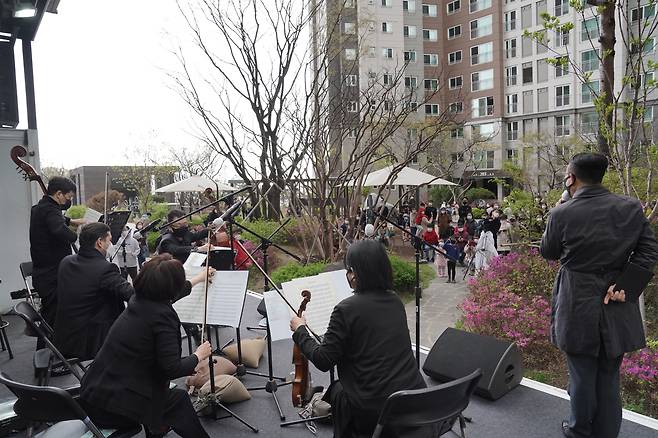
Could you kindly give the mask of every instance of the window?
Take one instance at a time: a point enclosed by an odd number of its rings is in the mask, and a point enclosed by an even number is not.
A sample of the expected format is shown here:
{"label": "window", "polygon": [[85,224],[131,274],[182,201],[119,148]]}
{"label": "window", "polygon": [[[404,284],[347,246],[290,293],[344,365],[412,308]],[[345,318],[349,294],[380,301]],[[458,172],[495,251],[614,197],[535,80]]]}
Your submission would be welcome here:
{"label": "window", "polygon": [[599,117],[596,112],[593,111],[591,112],[582,113],[580,117],[581,117],[580,129],[582,134],[596,134],[598,131],[598,125]]}
{"label": "window", "polygon": [[383,84],[389,86],[393,84],[393,75],[389,73],[384,73],[382,77],[383,77]]}
{"label": "window", "polygon": [[457,51],[449,53],[449,63],[450,65],[455,64],[461,62],[462,58],[462,51],[460,50],[458,51]]}
{"label": "window", "polygon": [[533,54],[533,41],[531,36],[527,35],[523,35],[521,38],[522,46],[522,57],[526,57],[534,55]]}
{"label": "window", "polygon": [[383,33],[391,33],[393,32],[393,28],[391,23],[387,22],[382,22],[381,27]]}
{"label": "window", "polygon": [[405,51],[404,54],[404,61],[407,62],[416,62],[416,51]]}
{"label": "window", "polygon": [[355,60],[356,58],[356,49],[345,49],[345,59],[348,60]]}
{"label": "window", "polygon": [[424,16],[433,17],[437,17],[437,5],[433,5],[423,4],[422,7],[422,12]]}
{"label": "window", "polygon": [[522,80],[523,84],[533,83],[533,66],[532,62],[528,62],[530,63],[526,63],[522,64]]}
{"label": "window", "polygon": [[357,102],[355,101],[348,101],[347,104],[347,111],[350,112],[357,112]]}
{"label": "window", "polygon": [[475,136],[491,136],[494,134],[495,130],[495,124],[493,123],[483,123],[485,124],[472,125],[472,135]]}
{"label": "window", "polygon": [[438,55],[436,54],[425,54],[423,55],[424,59],[424,64],[427,65],[434,65],[434,66],[438,65]]}
{"label": "window", "polygon": [[347,8],[354,8],[355,6],[355,0],[345,0],[344,7]]}
{"label": "window", "polygon": [[570,101],[570,85],[565,85],[556,87],[556,105],[557,107],[569,105]]}
{"label": "window", "polygon": [[507,149],[507,159],[508,161],[514,163],[512,164],[518,165],[518,150],[512,149]]}
{"label": "window", "polygon": [[505,55],[506,59],[516,58],[517,48],[517,42],[516,38],[512,38],[512,39],[505,40]]}
{"label": "window", "polygon": [[[463,139],[464,137],[464,129],[463,127],[459,127],[457,128],[451,129],[450,134],[450,138],[455,139]],[[458,160],[463,162],[463,157],[462,155],[462,160]]]}
{"label": "window", "polygon": [[461,25],[459,25],[452,27],[448,28],[448,39],[450,40],[458,37],[461,36]]}
{"label": "window", "polygon": [[510,141],[518,140],[518,121],[513,121],[515,122],[508,122],[507,125],[507,140]]}
{"label": "window", "polygon": [[492,3],[492,0],[469,0],[469,12],[472,13],[491,7]]}
{"label": "window", "polygon": [[512,86],[517,84],[517,66],[509,66],[511,67],[506,67],[505,71],[506,73],[506,85],[508,86]]}
{"label": "window", "polygon": [[463,77],[461,76],[455,76],[457,77],[453,77],[449,78],[449,87],[451,90],[461,88],[463,84]]}
{"label": "window", "polygon": [[375,46],[372,46],[368,47],[368,55],[371,59],[372,58],[376,57],[376,48]]}
{"label": "window", "polygon": [[403,104],[403,108],[407,111],[413,112],[417,112],[418,107],[418,103],[414,101],[412,102],[411,102]]}
{"label": "window", "polygon": [[527,114],[532,113],[534,110],[534,94],[533,90],[525,90],[524,92],[523,90],[522,111]]}
{"label": "window", "polygon": [[536,17],[535,17],[537,26],[538,25],[542,25],[544,22],[543,16],[547,13],[547,0],[541,0],[537,2],[536,3]]}
{"label": "window", "polygon": [[582,63],[582,68],[584,72],[587,72],[596,70],[599,68],[599,64],[598,51],[596,50],[590,50],[582,53],[581,57]]}
{"label": "window", "polygon": [[424,79],[424,89],[430,91],[436,91],[438,88],[438,80],[436,79]]}
{"label": "window", "polygon": [[438,31],[434,29],[423,29],[423,39],[426,41],[437,41],[438,37]]}
{"label": "window", "polygon": [[351,74],[345,76],[345,85],[350,87],[358,85],[357,84],[357,75]]}
{"label": "window", "polygon": [[470,22],[470,38],[473,39],[489,35],[492,33],[492,17],[493,16],[489,15]]}
{"label": "window", "polygon": [[631,21],[635,22],[640,20],[640,18],[646,20],[652,18],[655,14],[655,4],[648,4],[639,8],[631,9]]}
{"label": "window", "polygon": [[524,29],[528,28],[532,26],[532,5],[521,6],[521,27]]}
{"label": "window", "polygon": [[487,97],[472,99],[471,107],[472,111],[472,117],[483,117],[493,115],[494,109],[494,100],[493,96]]}
{"label": "window", "polygon": [[384,7],[391,7],[391,0],[381,0],[381,5]]}
{"label": "window", "polygon": [[556,37],[555,46],[558,47],[568,46],[569,44],[569,31],[567,30],[559,30],[561,31],[556,31]]}
{"label": "window", "polygon": [[417,128],[408,128],[406,131],[406,139],[409,144],[416,142],[418,138],[418,132]]}
{"label": "window", "polygon": [[344,33],[347,34],[355,34],[356,28],[355,23],[347,22],[345,22],[344,25]]}
{"label": "window", "polygon": [[471,81],[472,85],[471,87],[471,91],[480,91],[494,88],[493,87],[494,69],[482,70],[484,71],[475,72],[471,74]]}
{"label": "window", "polygon": [[403,28],[403,34],[405,37],[412,38],[416,38],[417,33],[417,29],[416,26],[412,26],[406,25]]}
{"label": "window", "polygon": [[651,37],[647,37],[642,47],[642,50],[644,54],[646,54],[654,50],[655,46],[655,38]]}
{"label": "window", "polygon": [[547,82],[548,80],[548,71],[549,71],[548,67],[549,65],[546,59],[541,59],[537,61],[536,70],[536,80],[538,84],[540,83]]}
{"label": "window", "polygon": [[391,48],[383,48],[382,51],[382,55],[384,58],[391,59],[393,58],[393,49]]}
{"label": "window", "polygon": [[555,8],[555,16],[558,17],[567,14],[569,10],[569,0],[554,0]]}
{"label": "window", "polygon": [[506,95],[506,113],[509,114],[513,114],[518,112],[518,94],[508,94],[510,95]]}
{"label": "window", "polygon": [[504,30],[507,31],[511,31],[516,29],[516,11],[509,11],[511,12],[506,12],[504,18]]}
{"label": "window", "polygon": [[593,17],[582,22],[581,41],[586,41],[590,40],[595,41],[599,38],[600,34],[599,23],[597,17]]}
{"label": "window", "polygon": [[384,100],[383,103],[383,110],[386,111],[392,111],[394,107],[394,103],[390,100]]}
{"label": "window", "polygon": [[450,104],[449,105],[449,112],[457,114],[458,113],[462,113],[463,111],[463,103],[461,102],[455,102]]}
{"label": "window", "polygon": [[471,65],[476,65],[485,63],[493,61],[493,42],[488,42],[490,43],[481,44],[477,46],[471,47]]}
{"label": "window", "polygon": [[653,119],[653,106],[646,106],[644,109],[644,113],[642,119],[644,123],[647,123],[652,121]]}
{"label": "window", "polygon": [[405,76],[404,79],[404,84],[406,88],[411,89],[416,89],[417,87],[417,78],[413,76]]}
{"label": "window", "polygon": [[406,11],[412,13],[416,11],[416,1],[414,0],[403,0],[402,4],[403,6],[403,11]]}
{"label": "window", "polygon": [[452,1],[448,2],[447,7],[447,14],[449,15],[459,11],[461,7],[461,1],[459,0],[454,0],[456,1]]}
{"label": "window", "polygon": [[564,56],[556,58],[555,73],[555,78],[565,76],[569,74],[569,64],[568,57]]}
{"label": "window", "polygon": [[548,87],[545,87],[537,89],[537,110],[540,112],[544,112],[549,110],[549,98]]}
{"label": "window", "polygon": [[570,116],[555,116],[555,134],[557,137],[566,136],[570,135]]}
{"label": "window", "polygon": [[[474,164],[477,169],[490,169],[494,167],[494,151],[476,151],[474,157]],[[480,131],[479,135],[486,135],[481,132]],[[486,134],[487,135],[491,134]]]}
{"label": "window", "polygon": [[599,81],[591,81],[593,82],[581,83],[581,103],[585,104],[593,102],[594,98],[598,95],[599,91]]}
{"label": "window", "polygon": [[346,132],[346,138],[356,138],[357,131],[356,128],[348,128]]}
{"label": "window", "polygon": [[368,31],[370,32],[374,32],[375,30],[375,22],[373,21],[367,21]]}
{"label": "window", "polygon": [[435,116],[439,114],[439,105],[437,104],[425,104],[425,114],[428,115]]}
{"label": "window", "polygon": [[647,71],[649,72],[645,72],[643,76],[641,76],[639,80],[640,84],[639,84],[641,89],[644,89],[649,87],[653,88],[656,85],[654,81],[654,71]]}

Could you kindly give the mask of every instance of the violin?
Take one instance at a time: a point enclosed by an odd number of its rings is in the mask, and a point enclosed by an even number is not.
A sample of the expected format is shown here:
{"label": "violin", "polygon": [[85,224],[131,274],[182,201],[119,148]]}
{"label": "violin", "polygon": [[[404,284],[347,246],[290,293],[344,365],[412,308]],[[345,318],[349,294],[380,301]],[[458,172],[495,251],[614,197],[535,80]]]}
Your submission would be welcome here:
{"label": "violin", "polygon": [[[294,407],[302,407],[308,402],[311,391],[311,378],[308,364],[308,360],[302,353],[300,348],[294,343],[293,352],[293,363],[295,366],[295,370],[294,379],[292,385],[292,402]],[[311,299],[311,292],[307,290],[303,290],[301,294],[303,298],[296,316],[301,317]]]}

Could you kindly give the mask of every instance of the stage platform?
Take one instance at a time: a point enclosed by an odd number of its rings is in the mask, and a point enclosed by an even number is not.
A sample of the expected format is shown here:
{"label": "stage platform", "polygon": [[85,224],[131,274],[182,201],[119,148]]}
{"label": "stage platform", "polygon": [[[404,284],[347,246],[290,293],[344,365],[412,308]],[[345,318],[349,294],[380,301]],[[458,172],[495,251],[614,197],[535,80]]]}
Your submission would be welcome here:
{"label": "stage platform", "polygon": [[[474,396],[465,413],[474,421],[467,426],[467,436],[474,438],[556,438],[562,436],[560,429],[561,420],[568,416],[569,406],[565,392],[530,381],[525,381],[522,385],[495,402],[490,401]],[[271,394],[264,391],[251,391],[252,399],[229,407],[259,430],[258,434],[252,432],[236,420],[229,418],[216,421],[202,420],[211,437],[234,438],[263,436],[268,437],[304,438],[314,437],[304,424],[281,428],[278,413]],[[6,318],[11,324],[7,331],[16,358],[9,360],[7,352],[0,352],[0,369],[16,380],[26,382],[34,382],[32,367],[32,355],[37,340],[23,336],[24,323],[19,318],[11,316]],[[658,421],[626,412],[622,426],[620,437],[631,438],[654,438],[658,436]],[[292,341],[278,341],[273,343],[274,373],[280,376],[289,376],[293,369],[291,362],[292,350]],[[291,406],[291,385],[278,388],[277,395],[287,420],[299,420],[298,410]],[[256,326],[260,318],[255,309],[259,299],[252,295],[248,295],[242,323],[243,327]],[[248,375],[241,378],[246,387],[264,386],[266,379]],[[327,385],[329,381],[328,374],[312,369],[313,385]],[[318,424],[317,437],[324,438],[332,437],[331,425]],[[222,345],[235,336],[235,329],[221,329]],[[53,384],[64,386],[72,382],[71,375],[53,379]],[[259,372],[267,374],[267,351],[260,363]],[[263,333],[243,330],[242,338],[258,337]],[[8,399],[12,395],[3,385],[0,389],[0,399]],[[187,355],[187,347],[184,340],[183,352]],[[10,436],[25,436],[23,431]],[[176,437],[172,431],[167,437]],[[176,383],[183,385],[183,378]],[[430,385],[437,383],[427,379]]]}

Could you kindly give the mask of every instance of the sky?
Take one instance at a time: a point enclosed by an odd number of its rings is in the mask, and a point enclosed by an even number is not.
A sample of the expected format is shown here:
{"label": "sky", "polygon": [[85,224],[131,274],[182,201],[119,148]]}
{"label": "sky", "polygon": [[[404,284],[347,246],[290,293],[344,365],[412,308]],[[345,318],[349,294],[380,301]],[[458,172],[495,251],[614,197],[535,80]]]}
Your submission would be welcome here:
{"label": "sky", "polygon": [[[39,144],[42,166],[61,166],[69,169],[83,165],[113,165],[141,162],[132,151],[142,144],[162,149],[165,156],[170,146],[178,148],[195,147],[199,142],[190,134],[193,130],[189,109],[172,88],[166,73],[177,67],[177,62],[169,50],[179,39],[190,38],[174,0],[61,0],[57,14],[46,14],[33,44],[33,55]],[[20,44],[16,44],[20,105],[22,110],[20,128],[27,128],[22,85],[22,63],[20,55]]]}

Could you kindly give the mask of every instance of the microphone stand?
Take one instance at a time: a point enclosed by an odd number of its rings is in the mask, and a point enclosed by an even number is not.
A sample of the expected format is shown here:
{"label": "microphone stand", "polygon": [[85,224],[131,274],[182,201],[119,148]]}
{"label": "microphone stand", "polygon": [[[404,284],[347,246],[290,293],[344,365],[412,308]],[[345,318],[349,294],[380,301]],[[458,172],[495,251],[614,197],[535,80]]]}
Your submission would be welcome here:
{"label": "microphone stand", "polygon": [[375,211],[374,212],[375,216],[394,226],[395,227],[412,238],[412,241],[415,248],[415,286],[414,290],[415,294],[415,319],[416,325],[415,340],[416,360],[418,369],[420,369],[420,337],[421,319],[420,308],[422,293],[420,285],[420,257],[421,245],[424,244],[435,250],[436,253],[446,258],[450,258],[442,249],[437,247],[412,233]]}

